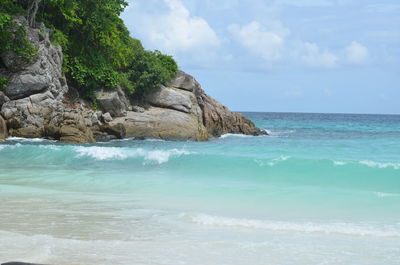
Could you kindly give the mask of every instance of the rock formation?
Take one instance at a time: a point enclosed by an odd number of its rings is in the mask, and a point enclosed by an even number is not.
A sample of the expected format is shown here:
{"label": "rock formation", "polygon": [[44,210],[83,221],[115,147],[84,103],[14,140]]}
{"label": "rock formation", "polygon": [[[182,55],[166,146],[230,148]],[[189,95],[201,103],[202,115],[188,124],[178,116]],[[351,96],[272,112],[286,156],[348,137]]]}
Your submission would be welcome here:
{"label": "rock formation", "polygon": [[[168,140],[184,140],[203,141],[228,133],[236,133],[252,135],[266,134],[241,114],[234,113],[206,94],[198,83],[192,76],[180,71],[175,79],[166,86],[161,86],[159,90],[146,96],[147,107],[132,106],[121,88],[111,91],[101,89],[94,94],[94,99],[101,111],[92,110],[75,89],[68,88],[66,80],[62,73],[62,67],[63,55],[61,49],[52,45],[49,39],[49,34],[45,28],[37,29],[26,27],[28,37],[34,46],[38,48],[38,57],[34,62],[27,64],[12,52],[5,52],[1,54],[2,63],[6,68],[0,70],[0,75],[8,77],[10,81],[4,91],[0,93],[0,141],[7,135],[32,138],[43,137],[73,143],[88,143],[126,137],[145,138],[156,138]],[[20,18],[13,22],[24,26],[24,19]]]}

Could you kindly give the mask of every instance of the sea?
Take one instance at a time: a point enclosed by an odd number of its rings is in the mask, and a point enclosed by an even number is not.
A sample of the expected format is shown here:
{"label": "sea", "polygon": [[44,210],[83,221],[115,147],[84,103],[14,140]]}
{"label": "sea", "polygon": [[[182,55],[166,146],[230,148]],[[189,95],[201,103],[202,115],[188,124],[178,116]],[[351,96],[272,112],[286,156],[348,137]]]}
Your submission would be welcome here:
{"label": "sea", "polygon": [[92,144],[74,145],[40,139],[10,138],[0,145],[0,262],[20,261],[62,265],[249,265],[400,265],[400,115],[307,114],[295,113],[243,113],[261,128],[267,130],[270,135],[258,137],[228,134],[208,142],[170,142],[158,140],[139,140],[131,139]]}

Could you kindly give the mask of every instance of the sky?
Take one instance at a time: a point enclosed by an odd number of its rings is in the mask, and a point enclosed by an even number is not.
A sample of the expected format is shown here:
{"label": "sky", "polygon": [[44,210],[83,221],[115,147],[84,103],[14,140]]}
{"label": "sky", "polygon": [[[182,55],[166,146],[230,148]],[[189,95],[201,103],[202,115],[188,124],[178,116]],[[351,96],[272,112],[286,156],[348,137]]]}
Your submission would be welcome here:
{"label": "sky", "polygon": [[129,4],[122,16],[132,36],[141,40],[145,48],[151,50],[159,50],[174,57],[182,70],[194,76],[202,85],[206,92],[235,111],[296,112],[400,114],[400,0],[213,0],[128,0]]}

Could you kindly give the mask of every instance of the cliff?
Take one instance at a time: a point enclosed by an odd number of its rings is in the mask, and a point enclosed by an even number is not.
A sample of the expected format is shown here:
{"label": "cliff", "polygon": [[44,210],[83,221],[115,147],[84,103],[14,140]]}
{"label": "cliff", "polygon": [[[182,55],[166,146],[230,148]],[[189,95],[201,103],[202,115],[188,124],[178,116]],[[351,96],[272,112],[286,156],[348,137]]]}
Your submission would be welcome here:
{"label": "cliff", "polygon": [[74,143],[88,143],[126,137],[145,138],[156,138],[168,140],[184,140],[203,141],[228,133],[236,133],[252,135],[266,134],[241,114],[234,113],[206,94],[199,83],[191,76],[181,71],[167,86],[161,86],[159,90],[146,96],[146,107],[132,106],[122,89],[118,87],[111,91],[100,89],[94,94],[95,100],[99,105],[99,110],[93,110],[90,104],[83,100],[75,88],[69,87],[62,71],[63,54],[60,47],[56,47],[50,42],[48,30],[44,27],[36,29],[27,27],[27,36],[29,40],[38,50],[37,59],[30,63],[26,63],[16,54],[12,52],[5,52],[1,53],[0,76],[9,79],[8,85],[0,93],[0,140],[7,135],[20,137],[35,138],[40,137]]}

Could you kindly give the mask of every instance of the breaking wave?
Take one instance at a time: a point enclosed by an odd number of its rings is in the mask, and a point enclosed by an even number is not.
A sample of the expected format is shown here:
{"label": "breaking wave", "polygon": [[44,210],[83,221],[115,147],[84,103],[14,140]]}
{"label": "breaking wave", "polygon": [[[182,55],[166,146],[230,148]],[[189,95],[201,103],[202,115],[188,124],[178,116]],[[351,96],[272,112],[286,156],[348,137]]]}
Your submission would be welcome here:
{"label": "breaking wave", "polygon": [[96,146],[88,147],[79,146],[74,148],[77,153],[77,157],[89,157],[98,160],[123,160],[129,158],[134,158],[143,157],[146,162],[154,162],[160,164],[168,162],[171,157],[178,157],[182,155],[189,155],[194,153],[184,150],[175,149],[165,150],[147,150],[140,148],[133,149],[131,148],[107,147],[100,147]]}
{"label": "breaking wave", "polygon": [[248,229],[263,230],[283,232],[316,233],[327,234],[337,234],[357,236],[391,237],[400,237],[400,226],[396,225],[391,225],[383,226],[382,224],[376,225],[372,223],[356,223],[334,222],[325,223],[309,222],[290,222],[266,220],[245,219],[235,218],[230,218],[218,216],[214,216],[203,214],[196,214],[192,215],[183,213],[180,217],[187,219],[191,222],[201,225],[216,227],[226,227]]}

